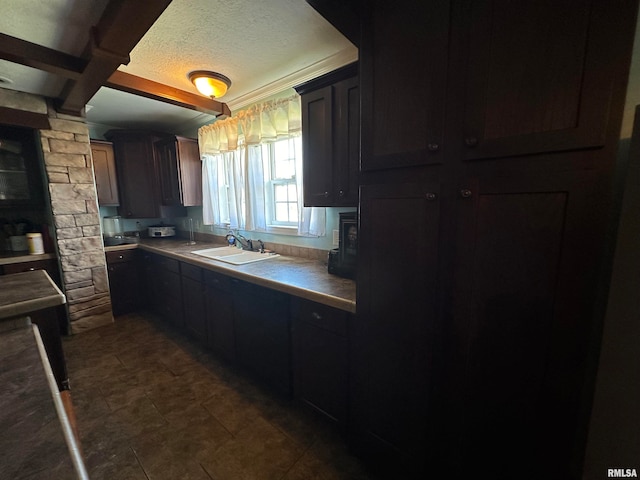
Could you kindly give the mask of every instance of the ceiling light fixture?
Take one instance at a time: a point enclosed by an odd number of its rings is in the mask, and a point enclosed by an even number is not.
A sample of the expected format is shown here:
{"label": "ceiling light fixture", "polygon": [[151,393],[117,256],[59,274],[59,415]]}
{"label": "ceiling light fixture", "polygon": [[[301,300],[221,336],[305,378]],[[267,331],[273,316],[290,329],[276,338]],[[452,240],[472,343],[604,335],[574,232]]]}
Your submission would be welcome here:
{"label": "ceiling light fixture", "polygon": [[230,79],[220,73],[202,70],[197,70],[188,73],[188,79],[194,84],[199,92],[203,95],[212,98],[220,98],[225,94],[231,83]]}

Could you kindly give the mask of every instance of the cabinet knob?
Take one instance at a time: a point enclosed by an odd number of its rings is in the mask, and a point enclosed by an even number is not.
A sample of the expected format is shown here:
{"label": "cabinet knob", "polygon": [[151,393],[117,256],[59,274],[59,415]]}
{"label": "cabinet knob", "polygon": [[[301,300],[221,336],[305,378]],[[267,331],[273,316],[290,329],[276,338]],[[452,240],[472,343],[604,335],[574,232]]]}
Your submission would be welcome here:
{"label": "cabinet knob", "polygon": [[30,267],[29,270],[30,271],[35,271],[35,268],[34,267]]}
{"label": "cabinet knob", "polygon": [[468,189],[464,189],[460,190],[460,196],[463,198],[468,198],[472,196],[472,191]]}
{"label": "cabinet knob", "polygon": [[118,257],[119,259],[123,259],[123,255],[119,255]]}
{"label": "cabinet knob", "polygon": [[428,192],[425,194],[425,198],[429,201],[433,201],[437,199],[437,194],[433,192]]}
{"label": "cabinet knob", "polygon": [[466,137],[464,141],[466,146],[472,148],[478,145],[479,141],[477,137],[475,137],[469,136],[471,137]]}
{"label": "cabinet knob", "polygon": [[322,316],[318,313],[314,311],[314,312],[311,313],[311,317],[315,320],[321,320],[322,318]]}
{"label": "cabinet knob", "polygon": [[343,190],[340,190],[339,192],[339,196],[342,197],[344,197],[345,193]]}
{"label": "cabinet knob", "polygon": [[326,190],[323,194],[323,195],[325,198],[329,197],[329,192],[327,191]]}
{"label": "cabinet knob", "polygon": [[429,143],[427,147],[429,151],[433,152],[437,152],[439,149],[439,144],[437,143]]}

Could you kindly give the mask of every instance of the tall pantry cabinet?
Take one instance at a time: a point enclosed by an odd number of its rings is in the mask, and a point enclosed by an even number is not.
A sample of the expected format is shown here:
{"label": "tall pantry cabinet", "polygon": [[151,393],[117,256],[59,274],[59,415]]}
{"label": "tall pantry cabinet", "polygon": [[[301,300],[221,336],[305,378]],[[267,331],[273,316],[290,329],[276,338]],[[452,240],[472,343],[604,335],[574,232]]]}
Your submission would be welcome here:
{"label": "tall pantry cabinet", "polygon": [[575,0],[553,1],[460,0],[425,2],[403,0],[392,3],[375,0],[361,4],[360,72],[362,141],[357,315],[351,330],[351,441],[362,453],[422,472],[445,472],[458,479],[484,474],[493,478],[580,479],[583,453],[598,351],[602,304],[598,303],[612,203],[612,179],[638,1]]}

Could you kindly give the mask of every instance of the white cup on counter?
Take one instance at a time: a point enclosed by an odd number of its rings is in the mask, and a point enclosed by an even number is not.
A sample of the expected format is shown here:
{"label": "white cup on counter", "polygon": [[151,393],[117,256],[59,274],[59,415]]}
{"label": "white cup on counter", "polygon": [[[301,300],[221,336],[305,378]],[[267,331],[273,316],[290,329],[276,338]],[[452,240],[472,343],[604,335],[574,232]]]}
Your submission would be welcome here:
{"label": "white cup on counter", "polygon": [[26,240],[28,245],[29,255],[43,254],[44,252],[43,238],[41,233],[26,233]]}

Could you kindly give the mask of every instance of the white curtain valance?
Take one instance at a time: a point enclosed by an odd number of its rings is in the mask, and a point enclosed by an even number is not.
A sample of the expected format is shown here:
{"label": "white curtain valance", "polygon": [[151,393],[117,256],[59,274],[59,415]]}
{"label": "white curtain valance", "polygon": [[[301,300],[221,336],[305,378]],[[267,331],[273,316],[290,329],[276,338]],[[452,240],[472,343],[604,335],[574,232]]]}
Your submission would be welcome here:
{"label": "white curtain valance", "polygon": [[218,153],[232,151],[238,149],[238,137],[243,134],[246,145],[251,145],[274,141],[281,138],[299,135],[301,131],[301,109],[300,98],[297,94],[288,98],[269,101],[256,105],[241,111],[235,116],[222,120],[218,120],[211,124],[201,127],[198,132],[200,155],[213,155]]}

